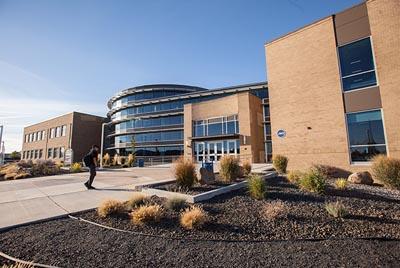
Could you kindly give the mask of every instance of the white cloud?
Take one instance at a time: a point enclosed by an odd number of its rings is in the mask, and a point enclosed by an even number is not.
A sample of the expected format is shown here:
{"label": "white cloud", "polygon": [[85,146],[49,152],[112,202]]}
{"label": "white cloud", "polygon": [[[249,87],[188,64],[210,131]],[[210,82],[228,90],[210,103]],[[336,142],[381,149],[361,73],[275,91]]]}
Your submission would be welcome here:
{"label": "white cloud", "polygon": [[104,116],[107,112],[106,103],[87,103],[80,101],[75,101],[76,97],[70,95],[68,91],[45,78],[35,73],[0,59],[0,125],[4,125],[3,141],[5,142],[5,146],[6,152],[17,151],[21,151],[22,145],[23,127],[37,123],[44,120],[74,111]]}

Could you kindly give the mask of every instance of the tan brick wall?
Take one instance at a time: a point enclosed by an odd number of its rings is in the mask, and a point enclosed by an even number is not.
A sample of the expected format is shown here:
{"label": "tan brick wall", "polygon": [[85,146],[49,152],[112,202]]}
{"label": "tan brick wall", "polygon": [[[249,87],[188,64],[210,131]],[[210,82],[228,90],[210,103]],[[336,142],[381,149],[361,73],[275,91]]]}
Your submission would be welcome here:
{"label": "tan brick wall", "polygon": [[192,157],[192,152],[191,143],[188,137],[192,137],[192,121],[206,119],[214,117],[227,116],[237,114],[239,118],[239,134],[247,137],[241,140],[246,140],[246,144],[241,144],[240,149],[240,155],[246,156],[250,161],[255,162],[263,161],[262,154],[264,154],[263,139],[262,110],[261,100],[258,98],[246,92],[212,100],[193,104],[185,104],[184,109],[184,153],[186,157]]}
{"label": "tan brick wall", "polygon": [[[47,148],[59,148],[61,147],[68,148],[70,133],[70,124],[72,124],[73,116],[74,114],[71,113],[61,116],[33,125],[24,128],[24,134],[23,139],[22,151],[34,150],[38,150],[43,149],[43,154],[42,159],[47,159]],[[25,135],[35,132],[42,131],[46,131],[46,135],[44,140],[33,142],[25,143]],[[50,129],[59,126],[67,125],[67,131],[65,136],[50,139]]]}
{"label": "tan brick wall", "polygon": [[376,62],[378,79],[383,109],[384,122],[386,133],[389,156],[393,157],[400,158],[400,67],[400,0],[371,0],[367,2],[367,6],[372,36],[372,39]]}
{"label": "tan brick wall", "polygon": [[[329,17],[266,45],[266,52],[269,88],[273,154],[280,154],[288,156],[289,160],[288,169],[304,169],[315,163],[326,164],[348,169],[350,161],[348,151],[348,145],[342,94],[339,76],[339,71],[334,32],[333,17]],[[276,132],[280,129],[284,129],[287,134],[285,138],[278,138]]]}
{"label": "tan brick wall", "polygon": [[[64,147],[65,150],[71,146],[74,152],[74,161],[80,161],[85,153],[89,150],[92,145],[96,144],[100,146],[101,134],[101,126],[105,118],[80,113],[74,112],[61,116],[24,128],[24,137],[22,151],[43,149],[43,155],[42,159],[47,159],[47,150],[50,148],[57,148]],[[28,143],[25,143],[25,135],[34,132],[41,131],[46,130],[46,135],[45,140]],[[67,127],[66,135],[50,139],[50,129],[64,125],[68,126]],[[62,160],[64,159],[56,158],[53,160]]]}

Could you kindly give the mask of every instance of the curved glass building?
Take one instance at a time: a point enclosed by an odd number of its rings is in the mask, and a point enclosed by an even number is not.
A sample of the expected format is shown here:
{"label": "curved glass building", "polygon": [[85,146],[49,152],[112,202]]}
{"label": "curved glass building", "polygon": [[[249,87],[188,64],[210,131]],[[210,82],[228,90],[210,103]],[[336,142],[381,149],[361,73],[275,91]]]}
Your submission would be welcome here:
{"label": "curved glass building", "polygon": [[[113,131],[107,136],[109,145],[106,150],[114,150],[120,155],[127,155],[134,149],[137,157],[159,157],[172,158],[182,155],[187,151],[187,147],[192,148],[192,140],[194,147],[189,150],[193,153],[197,152],[196,138],[198,137],[202,140],[223,135],[236,135],[235,144],[237,143],[237,153],[239,150],[240,142],[238,138],[239,134],[239,124],[237,111],[231,114],[220,114],[211,117],[221,116],[222,120],[233,121],[226,124],[224,131],[219,131],[218,126],[210,124],[205,134],[189,133],[185,129],[198,130],[200,120],[191,120],[185,123],[185,105],[208,102],[228,96],[247,92],[261,99],[267,98],[267,88],[266,83],[258,83],[249,85],[212,89],[184,85],[164,84],[138,86],[121,91],[109,100],[108,104],[109,110],[108,115],[111,119]],[[197,157],[199,161],[203,161],[203,157]]]}

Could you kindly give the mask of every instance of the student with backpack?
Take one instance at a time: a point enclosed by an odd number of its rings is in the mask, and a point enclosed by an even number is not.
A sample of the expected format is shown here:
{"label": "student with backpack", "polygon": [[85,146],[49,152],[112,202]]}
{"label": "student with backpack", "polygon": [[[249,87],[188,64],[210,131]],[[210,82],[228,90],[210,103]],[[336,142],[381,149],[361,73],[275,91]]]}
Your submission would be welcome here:
{"label": "student with backpack", "polygon": [[83,161],[86,167],[88,167],[90,172],[90,176],[87,182],[84,183],[85,187],[89,190],[91,189],[95,189],[96,188],[92,186],[92,184],[96,175],[96,169],[98,156],[99,148],[97,145],[93,145],[89,153],[84,156]]}

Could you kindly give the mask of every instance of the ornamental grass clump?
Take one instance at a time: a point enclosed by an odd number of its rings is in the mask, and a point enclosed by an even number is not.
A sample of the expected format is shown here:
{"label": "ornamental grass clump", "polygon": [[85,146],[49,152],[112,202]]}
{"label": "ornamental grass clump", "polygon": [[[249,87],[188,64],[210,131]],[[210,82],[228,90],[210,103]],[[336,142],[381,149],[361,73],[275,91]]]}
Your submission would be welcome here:
{"label": "ornamental grass clump", "polygon": [[163,214],[163,209],[160,205],[156,204],[152,204],[154,205],[143,205],[138,208],[137,209],[130,213],[131,220],[133,224],[137,225],[141,225],[151,223],[159,222]]}
{"label": "ornamental grass clump", "polygon": [[373,178],[383,183],[387,187],[395,189],[400,189],[400,160],[388,157],[381,155],[379,155],[373,158],[372,168],[371,166]]}
{"label": "ornamental grass clump", "polygon": [[97,211],[98,215],[102,218],[105,218],[109,216],[114,216],[120,214],[122,214],[125,210],[125,206],[123,202],[111,199],[105,201],[98,207]]}
{"label": "ornamental grass clump", "polygon": [[111,158],[109,153],[106,153],[103,157],[103,166],[107,166],[107,168],[110,164],[110,160]]}
{"label": "ornamental grass clump", "polygon": [[126,203],[127,209],[130,210],[137,208],[149,202],[150,198],[144,194],[137,192],[139,193],[134,193]]}
{"label": "ornamental grass clump", "polygon": [[298,170],[292,170],[288,172],[287,177],[287,178],[291,183],[298,184],[300,180],[304,174],[304,173]]}
{"label": "ornamental grass clump", "polygon": [[136,158],[134,154],[131,153],[128,155],[127,164],[129,167],[132,167],[135,161],[135,157]]}
{"label": "ornamental grass clump", "polygon": [[242,165],[243,169],[243,175],[246,176],[250,175],[252,168],[251,162],[247,160],[245,161],[244,161]]}
{"label": "ornamental grass clump", "polygon": [[336,201],[338,202],[331,202],[326,204],[325,207],[327,213],[335,218],[343,218],[348,214],[346,209],[342,202]]}
{"label": "ornamental grass clump", "polygon": [[273,164],[274,167],[276,171],[280,174],[285,174],[286,172],[288,162],[288,158],[282,155],[274,155],[272,160]]}
{"label": "ornamental grass clump", "polygon": [[340,179],[335,180],[335,188],[339,190],[345,190],[347,188],[348,184],[348,183],[347,179],[343,178],[338,178]]}
{"label": "ornamental grass clump", "polygon": [[177,159],[174,165],[174,173],[176,181],[176,182],[179,187],[190,188],[194,185],[195,181],[197,180],[196,169],[195,165],[191,159],[183,158],[185,157],[179,157],[181,158]]}
{"label": "ornamental grass clump", "polygon": [[250,176],[248,180],[248,189],[249,193],[252,198],[260,200],[265,198],[267,190],[266,189],[266,185],[265,181],[261,176],[257,174],[254,174]]}
{"label": "ornamental grass clump", "polygon": [[80,163],[76,162],[72,164],[70,168],[70,170],[72,173],[76,173],[81,172],[82,168],[82,165]]}
{"label": "ornamental grass clump", "polygon": [[180,223],[183,228],[188,230],[197,229],[201,228],[204,225],[208,218],[208,214],[201,208],[197,206],[193,206],[189,208],[188,208],[183,212],[181,214],[180,219]]}
{"label": "ornamental grass clump", "polygon": [[311,169],[303,175],[300,180],[299,183],[300,188],[307,191],[319,194],[323,194],[325,192],[326,184],[326,177],[315,169]]}
{"label": "ornamental grass clump", "polygon": [[220,175],[225,182],[230,182],[235,180],[240,174],[240,170],[239,161],[236,157],[229,155],[224,155],[220,160]]}
{"label": "ornamental grass clump", "polygon": [[183,210],[188,207],[186,200],[178,197],[173,197],[168,199],[167,199],[164,206],[169,210],[178,212]]}
{"label": "ornamental grass clump", "polygon": [[287,217],[289,209],[285,203],[279,200],[280,201],[273,201],[268,203],[264,205],[261,211],[261,214],[264,219],[269,220],[274,220],[281,219]]}

